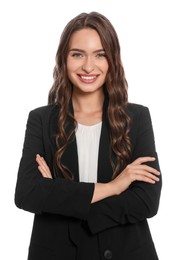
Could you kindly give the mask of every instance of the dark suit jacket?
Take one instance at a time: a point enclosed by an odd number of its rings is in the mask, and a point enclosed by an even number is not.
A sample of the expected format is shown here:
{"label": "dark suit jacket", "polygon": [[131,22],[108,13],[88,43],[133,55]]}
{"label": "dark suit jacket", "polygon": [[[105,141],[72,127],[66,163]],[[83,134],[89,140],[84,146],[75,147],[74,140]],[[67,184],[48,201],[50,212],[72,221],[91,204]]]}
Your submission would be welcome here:
{"label": "dark suit jacket", "polygon": [[[161,187],[161,179],[157,184],[152,184],[136,181],[124,192],[118,196],[113,196],[96,203],[91,204],[94,187],[93,183],[79,183],[78,161],[76,139],[71,143],[67,149],[64,155],[63,161],[73,173],[75,177],[74,181],[65,180],[58,171],[58,178],[52,179],[43,178],[38,170],[35,158],[37,153],[43,155],[49,166],[52,170],[52,163],[56,148],[54,136],[57,131],[56,120],[57,122],[58,106],[51,105],[35,109],[30,112],[27,124],[23,152],[19,168],[18,176],[15,195],[15,203],[20,208],[35,213],[33,228],[29,250],[28,260],[98,260],[102,259],[127,260],[154,260],[158,259],[146,219],[154,216],[158,210]],[[132,126],[130,134],[132,142],[132,154],[131,161],[142,156],[155,156],[156,160],[148,164],[159,170],[159,165],[156,152],[152,126],[150,115],[148,108],[140,105],[133,104],[129,104],[128,107],[129,114],[132,120]],[[112,175],[112,170],[109,158],[109,134],[105,111],[104,111],[102,128],[100,140],[100,144],[98,164],[98,182],[110,182]]]}

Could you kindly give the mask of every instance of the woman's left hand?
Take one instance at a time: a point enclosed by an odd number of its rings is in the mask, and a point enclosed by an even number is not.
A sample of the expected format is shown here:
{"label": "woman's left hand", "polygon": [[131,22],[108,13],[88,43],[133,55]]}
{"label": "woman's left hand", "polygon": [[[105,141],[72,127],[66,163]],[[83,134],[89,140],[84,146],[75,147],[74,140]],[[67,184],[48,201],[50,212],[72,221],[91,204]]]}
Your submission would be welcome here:
{"label": "woman's left hand", "polygon": [[36,161],[38,164],[38,168],[40,172],[44,178],[49,178],[53,179],[52,178],[51,172],[46,162],[43,157],[41,157],[38,153],[36,156]]}

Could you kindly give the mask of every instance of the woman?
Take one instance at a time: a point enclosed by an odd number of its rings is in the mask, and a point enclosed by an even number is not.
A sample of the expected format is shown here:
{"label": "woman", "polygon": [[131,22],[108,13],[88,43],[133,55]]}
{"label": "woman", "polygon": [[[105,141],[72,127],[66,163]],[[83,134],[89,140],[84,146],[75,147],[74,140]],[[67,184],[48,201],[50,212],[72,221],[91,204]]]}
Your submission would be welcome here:
{"label": "woman", "polygon": [[99,13],[92,12],[78,15],[69,22],[62,33],[56,56],[56,63],[54,71],[54,82],[49,94],[49,105],[30,111],[27,126],[22,157],[19,168],[15,197],[15,203],[20,208],[35,213],[33,228],[29,250],[28,260],[70,260],[95,260],[104,259],[133,260],[154,260],[158,259],[147,222],[147,218],[153,217],[157,212],[159,203],[161,187],[161,180],[153,133],[152,125],[148,108],[141,105],[128,103],[127,85],[121,60],[119,42],[115,31],[109,20]]}

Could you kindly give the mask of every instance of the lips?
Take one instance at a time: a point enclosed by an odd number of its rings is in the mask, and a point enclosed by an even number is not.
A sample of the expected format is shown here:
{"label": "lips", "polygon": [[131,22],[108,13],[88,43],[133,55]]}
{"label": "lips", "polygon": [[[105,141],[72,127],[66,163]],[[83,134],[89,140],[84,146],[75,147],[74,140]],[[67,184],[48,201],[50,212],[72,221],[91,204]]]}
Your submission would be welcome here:
{"label": "lips", "polygon": [[88,75],[78,74],[79,78],[81,81],[81,82],[86,83],[88,84],[93,83],[95,82],[99,75]]}

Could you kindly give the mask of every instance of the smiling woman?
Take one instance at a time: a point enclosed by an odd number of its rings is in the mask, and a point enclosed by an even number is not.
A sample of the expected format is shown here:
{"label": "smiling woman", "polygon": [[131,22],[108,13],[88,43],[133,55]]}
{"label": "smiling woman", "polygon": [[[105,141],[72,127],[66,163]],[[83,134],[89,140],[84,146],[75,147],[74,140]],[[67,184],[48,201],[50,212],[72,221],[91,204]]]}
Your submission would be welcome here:
{"label": "smiling woman", "polygon": [[90,93],[97,92],[103,92],[102,87],[105,81],[108,69],[108,63],[105,52],[102,45],[100,37],[95,29],[83,29],[76,32],[74,32],[70,40],[69,48],[69,53],[67,59],[67,64],[68,76],[70,80],[74,85],[73,94],[75,95],[77,91],[82,92]]}
{"label": "smiling woman", "polygon": [[157,214],[160,199],[161,185],[161,178],[149,108],[128,102],[127,84],[121,60],[120,47],[116,32],[109,20],[101,14],[96,12],[79,14],[67,24],[62,34],[56,56],[56,64],[54,70],[54,82],[49,94],[48,105],[33,110],[29,114],[22,156],[19,168],[15,197],[15,203],[20,208],[35,213],[33,228],[30,245],[28,260],[56,260],[60,259],[83,260],[117,259],[122,260],[157,260],[158,258],[148,225],[147,219]]}

